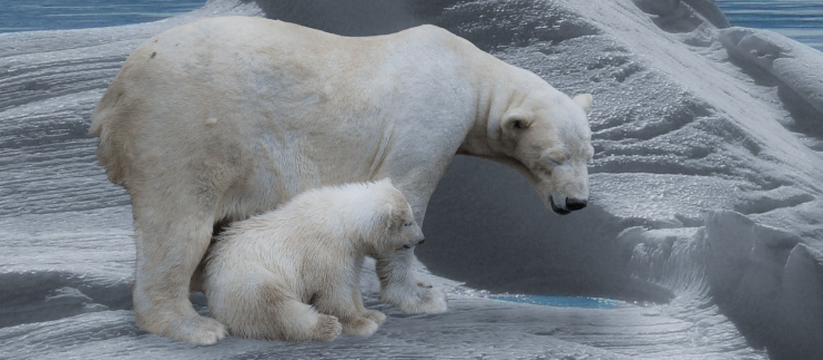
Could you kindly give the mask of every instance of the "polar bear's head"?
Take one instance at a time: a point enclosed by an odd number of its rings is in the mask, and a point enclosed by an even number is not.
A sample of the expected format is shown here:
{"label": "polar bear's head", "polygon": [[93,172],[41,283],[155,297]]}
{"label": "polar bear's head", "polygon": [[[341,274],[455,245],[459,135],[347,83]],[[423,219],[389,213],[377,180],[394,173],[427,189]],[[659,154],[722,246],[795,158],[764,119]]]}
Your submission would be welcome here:
{"label": "polar bear's head", "polygon": [[379,204],[374,218],[376,233],[373,239],[374,250],[379,253],[404,249],[409,249],[424,242],[424,236],[422,230],[415,220],[412,209],[402,192],[393,186],[389,178],[373,183],[372,189],[378,198]]}
{"label": "polar bear's head", "polygon": [[506,110],[500,119],[499,126],[500,141],[504,153],[510,160],[507,164],[516,169],[530,181],[548,207],[558,214],[565,214],[584,208],[588,201],[588,177],[587,164],[593,155],[593,148],[590,143],[591,133],[586,114],[592,103],[592,97],[588,94],[577,95],[573,99],[559,92],[532,92]]}

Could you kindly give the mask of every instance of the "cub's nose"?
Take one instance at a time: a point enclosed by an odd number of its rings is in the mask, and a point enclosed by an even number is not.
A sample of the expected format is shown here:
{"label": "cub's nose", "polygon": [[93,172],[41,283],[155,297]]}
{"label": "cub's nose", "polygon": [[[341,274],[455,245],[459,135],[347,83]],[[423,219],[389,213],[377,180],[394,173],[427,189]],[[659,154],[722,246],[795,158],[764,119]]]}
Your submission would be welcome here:
{"label": "cub's nose", "polygon": [[425,241],[425,239],[422,239],[416,244],[420,245],[424,243]]}
{"label": "cub's nose", "polygon": [[579,199],[567,198],[566,201],[566,208],[573,211],[575,210],[579,210],[585,208],[587,205],[587,200],[585,199]]}

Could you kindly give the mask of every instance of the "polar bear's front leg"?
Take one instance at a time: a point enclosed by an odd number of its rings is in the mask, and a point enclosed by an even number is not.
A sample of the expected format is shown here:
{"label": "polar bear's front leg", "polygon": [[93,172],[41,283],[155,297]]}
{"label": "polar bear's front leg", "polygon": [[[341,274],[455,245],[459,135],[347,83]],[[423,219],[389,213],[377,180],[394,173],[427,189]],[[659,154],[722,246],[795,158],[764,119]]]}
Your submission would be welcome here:
{"label": "polar bear's front leg", "polygon": [[447,300],[444,292],[427,284],[418,281],[413,277],[411,269],[414,259],[413,248],[411,249],[404,249],[376,256],[376,272],[380,279],[381,285],[381,301],[395,306],[405,313],[437,313],[447,311]]}

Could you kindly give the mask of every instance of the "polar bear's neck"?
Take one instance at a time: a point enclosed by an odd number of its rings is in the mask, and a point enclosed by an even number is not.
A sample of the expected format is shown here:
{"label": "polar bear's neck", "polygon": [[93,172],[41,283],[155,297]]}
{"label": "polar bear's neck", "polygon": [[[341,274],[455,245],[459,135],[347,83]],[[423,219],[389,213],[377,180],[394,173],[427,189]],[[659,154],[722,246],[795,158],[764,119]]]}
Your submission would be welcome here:
{"label": "polar bear's neck", "polygon": [[557,91],[536,75],[530,72],[507,64],[489,55],[490,59],[485,59],[493,63],[495,71],[488,70],[492,66],[481,64],[473,64],[476,77],[481,80],[476,83],[476,100],[477,104],[475,121],[458,150],[458,154],[482,158],[504,164],[519,172],[531,182],[537,181],[534,176],[521,162],[509,155],[514,151],[501,141],[501,124],[504,114],[508,111],[525,103],[528,97]]}

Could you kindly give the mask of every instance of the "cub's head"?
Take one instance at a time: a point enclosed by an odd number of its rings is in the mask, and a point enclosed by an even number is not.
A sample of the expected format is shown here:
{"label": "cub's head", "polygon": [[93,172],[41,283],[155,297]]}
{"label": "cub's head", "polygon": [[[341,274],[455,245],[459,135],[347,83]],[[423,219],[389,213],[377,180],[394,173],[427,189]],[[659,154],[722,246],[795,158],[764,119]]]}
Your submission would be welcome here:
{"label": "cub's head", "polygon": [[587,204],[589,195],[587,163],[593,157],[593,148],[590,143],[591,133],[586,114],[592,103],[592,97],[588,94],[577,95],[573,99],[557,91],[550,91],[530,93],[514,106],[510,106],[500,118],[499,133],[501,147],[507,158],[502,161],[517,170],[530,181],[546,204],[556,213],[565,214],[584,208]]}
{"label": "cub's head", "polygon": [[379,203],[375,219],[375,226],[379,230],[374,238],[374,250],[379,253],[404,249],[410,249],[424,242],[424,236],[422,230],[415,220],[413,212],[404,195],[392,185],[391,180],[387,178],[371,184],[372,189],[379,197]]}

